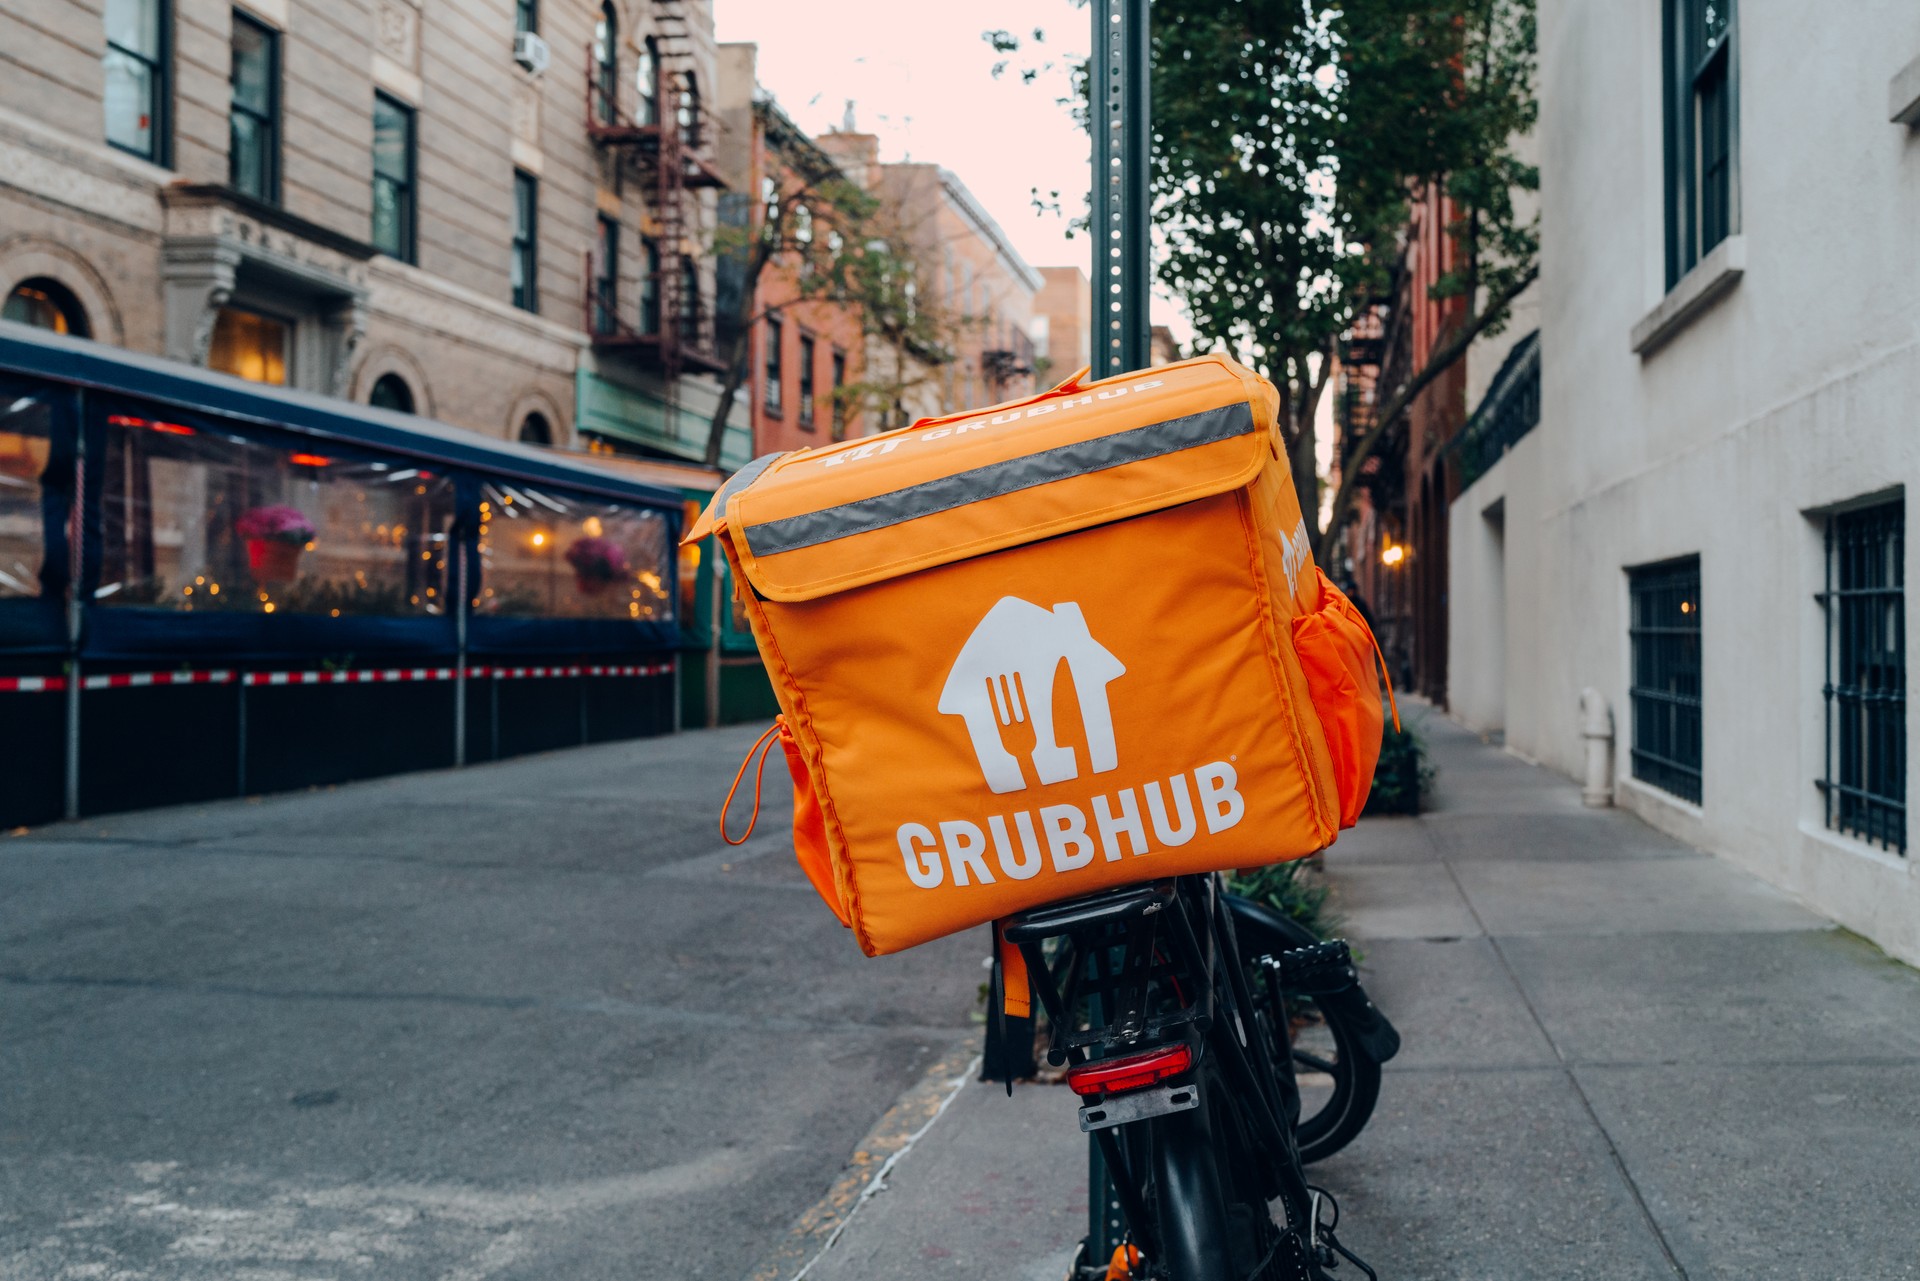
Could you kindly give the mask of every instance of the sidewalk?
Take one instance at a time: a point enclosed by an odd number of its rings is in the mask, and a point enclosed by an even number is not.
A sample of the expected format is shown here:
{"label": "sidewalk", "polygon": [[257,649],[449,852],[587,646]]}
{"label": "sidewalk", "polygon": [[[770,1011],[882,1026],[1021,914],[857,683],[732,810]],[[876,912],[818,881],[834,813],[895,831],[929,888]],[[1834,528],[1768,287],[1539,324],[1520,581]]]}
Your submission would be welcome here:
{"label": "sidewalk", "polygon": [[[1389,1067],[1378,1114],[1354,1146],[1314,1171],[1342,1203],[1344,1239],[1391,1281],[1596,1278],[1739,1279],[1920,1277],[1920,977],[1724,861],[1681,846],[1619,811],[1583,809],[1574,784],[1487,747],[1436,712],[1412,710],[1440,770],[1432,811],[1415,819],[1366,821],[1327,855],[1339,907],[1364,951],[1368,989],[1404,1032],[1405,1050]],[[951,1100],[807,1275],[820,1281],[954,1275],[1056,1278],[1084,1225],[1085,1156],[1070,1096],[1058,1087],[1020,1087],[1010,1102],[996,1086],[950,1086]]]}

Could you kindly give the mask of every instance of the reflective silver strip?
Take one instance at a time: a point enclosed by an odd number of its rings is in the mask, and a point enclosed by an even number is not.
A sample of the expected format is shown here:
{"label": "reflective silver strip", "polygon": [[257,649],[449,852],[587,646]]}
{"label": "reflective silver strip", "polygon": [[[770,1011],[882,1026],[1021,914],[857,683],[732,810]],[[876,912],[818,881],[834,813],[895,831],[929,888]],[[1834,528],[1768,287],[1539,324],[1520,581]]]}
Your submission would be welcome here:
{"label": "reflective silver strip", "polygon": [[939,478],[865,499],[750,526],[745,530],[748,546],[756,556],[776,555],[895,525],[994,497],[1250,434],[1255,428],[1250,404],[1238,403],[1081,442],[1072,443]]}
{"label": "reflective silver strip", "polygon": [[792,451],[778,451],[759,456],[750,461],[720,486],[711,502],[716,514],[724,514],[726,501],[735,493],[751,485],[773,463]]}

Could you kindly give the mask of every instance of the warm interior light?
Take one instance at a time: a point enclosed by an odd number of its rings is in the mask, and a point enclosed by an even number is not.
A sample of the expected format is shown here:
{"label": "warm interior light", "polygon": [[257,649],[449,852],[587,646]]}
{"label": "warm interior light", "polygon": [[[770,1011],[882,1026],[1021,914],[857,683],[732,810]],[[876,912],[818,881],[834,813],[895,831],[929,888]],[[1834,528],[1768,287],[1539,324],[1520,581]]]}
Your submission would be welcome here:
{"label": "warm interior light", "polygon": [[1068,1070],[1067,1081],[1074,1093],[1084,1096],[1120,1093],[1147,1087],[1190,1070],[1193,1063],[1192,1046],[1184,1042],[1157,1048],[1143,1053],[1079,1065]]}
{"label": "warm interior light", "polygon": [[1398,545],[1390,544],[1381,552],[1381,560],[1384,565],[1391,566],[1401,563],[1405,555],[1405,549]]}
{"label": "warm interior light", "polygon": [[1683,615],[1691,612],[1692,607],[1690,601],[1682,601],[1680,605],[1680,611]]}
{"label": "warm interior light", "polygon": [[596,516],[588,516],[582,523],[582,529],[584,534],[591,537],[603,537],[604,530],[601,520]]}
{"label": "warm interior light", "polygon": [[535,532],[531,537],[531,542],[534,547],[541,547],[545,545],[546,539],[546,535],[542,532]]}
{"label": "warm interior light", "polygon": [[289,457],[291,464],[302,466],[321,467],[330,466],[331,458],[310,453],[292,453]]}
{"label": "warm interior light", "polygon": [[167,434],[190,436],[197,434],[194,428],[180,424],[117,414],[109,416],[108,423],[118,426],[143,428]]}

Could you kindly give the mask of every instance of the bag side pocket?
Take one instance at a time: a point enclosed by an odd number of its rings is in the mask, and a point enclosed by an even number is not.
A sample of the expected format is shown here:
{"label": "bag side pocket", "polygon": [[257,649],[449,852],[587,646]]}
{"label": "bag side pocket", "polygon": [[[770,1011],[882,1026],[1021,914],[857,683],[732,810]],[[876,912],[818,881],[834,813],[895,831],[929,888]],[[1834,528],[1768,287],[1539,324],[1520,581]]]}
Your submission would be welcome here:
{"label": "bag side pocket", "polygon": [[800,746],[782,715],[778,720],[778,735],[793,783],[793,840],[797,861],[813,887],[844,926],[851,926],[850,914],[841,900],[836,883],[824,817]]}
{"label": "bag side pocket", "polygon": [[1365,805],[1382,744],[1383,713],[1376,659],[1377,649],[1371,630],[1352,602],[1316,567],[1320,604],[1317,610],[1293,619],[1293,641],[1333,765],[1342,829],[1355,825]]}

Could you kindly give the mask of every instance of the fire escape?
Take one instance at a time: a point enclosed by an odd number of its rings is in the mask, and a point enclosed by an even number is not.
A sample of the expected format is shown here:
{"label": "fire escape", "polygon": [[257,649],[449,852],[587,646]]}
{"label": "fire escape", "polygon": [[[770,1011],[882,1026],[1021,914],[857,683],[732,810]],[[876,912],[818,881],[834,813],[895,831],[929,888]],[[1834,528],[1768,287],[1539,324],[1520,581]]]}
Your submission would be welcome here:
{"label": "fire escape", "polygon": [[691,48],[683,0],[657,0],[654,36],[656,90],[651,120],[635,120],[621,106],[618,79],[606,80],[591,43],[587,50],[586,128],[591,141],[649,193],[659,261],[646,263],[650,299],[644,292],[634,318],[621,314],[616,291],[588,264],[584,324],[596,350],[622,352],[657,365],[672,395],[682,370],[724,374],[725,362],[717,355],[712,310],[699,291],[698,246],[689,239],[688,196],[701,189],[721,189],[727,185],[704,154],[707,124],[698,94],[692,91]]}

